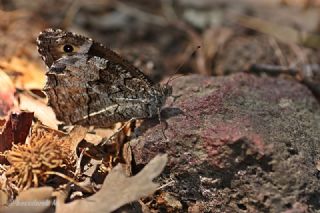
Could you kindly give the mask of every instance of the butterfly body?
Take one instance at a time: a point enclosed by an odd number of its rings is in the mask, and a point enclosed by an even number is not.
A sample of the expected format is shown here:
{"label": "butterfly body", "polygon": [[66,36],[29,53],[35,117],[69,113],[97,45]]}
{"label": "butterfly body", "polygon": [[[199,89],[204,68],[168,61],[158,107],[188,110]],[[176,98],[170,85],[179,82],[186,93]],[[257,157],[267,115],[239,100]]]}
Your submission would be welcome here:
{"label": "butterfly body", "polygon": [[89,38],[60,30],[49,29],[42,32],[38,38],[38,50],[49,69],[46,74],[47,80],[44,90],[48,96],[49,104],[55,112],[58,119],[63,121],[67,124],[78,124],[86,126],[92,125],[102,127],[109,126],[117,122],[126,121],[132,118],[149,118],[158,115],[160,109],[165,103],[167,96],[171,94],[171,87],[154,84],[139,70],[111,50]]}

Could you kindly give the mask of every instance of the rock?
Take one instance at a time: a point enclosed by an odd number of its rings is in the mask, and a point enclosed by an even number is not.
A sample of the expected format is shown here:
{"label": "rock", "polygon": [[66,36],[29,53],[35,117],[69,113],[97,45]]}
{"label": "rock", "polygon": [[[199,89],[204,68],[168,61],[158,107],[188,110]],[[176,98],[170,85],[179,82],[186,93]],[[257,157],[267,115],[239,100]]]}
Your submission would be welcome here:
{"label": "rock", "polygon": [[175,182],[161,189],[176,196],[183,205],[184,212],[191,211],[200,207],[205,212],[303,212],[307,209],[312,212],[320,210],[320,189],[319,172],[316,167],[320,154],[320,108],[319,104],[306,87],[294,81],[265,77],[260,77],[242,73],[224,77],[208,77],[192,75],[176,79],[173,84],[173,96],[162,111],[162,119],[166,121],[166,127],[165,134],[169,141],[166,141],[161,130],[165,125],[160,126],[155,119],[145,121],[139,129],[141,136],[131,141],[136,168],[145,164],[160,152],[168,153],[170,159],[161,179],[162,183]]}

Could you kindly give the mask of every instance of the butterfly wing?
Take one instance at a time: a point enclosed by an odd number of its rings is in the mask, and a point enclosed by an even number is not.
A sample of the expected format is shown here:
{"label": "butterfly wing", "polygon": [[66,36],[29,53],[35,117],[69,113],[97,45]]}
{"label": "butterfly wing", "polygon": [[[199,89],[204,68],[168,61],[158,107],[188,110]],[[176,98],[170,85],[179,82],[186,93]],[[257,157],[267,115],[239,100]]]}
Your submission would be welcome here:
{"label": "butterfly wing", "polygon": [[92,125],[104,127],[122,121],[126,121],[133,117],[140,118],[149,117],[157,113],[158,109],[163,105],[165,98],[161,87],[156,86],[138,69],[114,52],[103,45],[83,36],[60,30],[47,29],[38,36],[38,49],[46,64],[51,69],[47,72],[48,80],[45,89],[49,99],[49,103],[57,114],[57,118],[68,124]]}

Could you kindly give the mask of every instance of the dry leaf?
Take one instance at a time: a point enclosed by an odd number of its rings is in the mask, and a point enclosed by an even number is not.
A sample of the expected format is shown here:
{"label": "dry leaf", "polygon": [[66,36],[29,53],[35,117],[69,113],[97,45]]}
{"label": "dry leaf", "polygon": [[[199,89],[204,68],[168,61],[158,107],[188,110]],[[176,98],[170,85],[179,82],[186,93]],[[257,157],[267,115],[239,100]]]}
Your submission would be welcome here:
{"label": "dry leaf", "polygon": [[80,126],[75,126],[68,135],[64,137],[64,141],[68,141],[69,146],[70,154],[74,155],[76,158],[76,150],[78,146],[78,145],[85,137],[87,133],[87,128]]}
{"label": "dry leaf", "polygon": [[[3,152],[12,148],[13,143],[19,144],[20,143],[24,143],[28,134],[29,134],[29,130],[32,123],[33,115],[33,113],[29,112],[20,112],[16,113],[12,113],[7,120],[3,128],[0,132],[0,152]],[[4,163],[4,158],[0,156],[0,163]]]}
{"label": "dry leaf", "polygon": [[15,89],[13,84],[11,80],[7,74],[0,69],[0,111],[0,116],[3,116],[7,114],[13,106],[14,104],[14,97]]}
{"label": "dry leaf", "polygon": [[130,144],[129,143],[125,143],[123,146],[122,151],[122,157],[125,163],[122,164],[124,170],[126,175],[129,176],[133,175],[132,174],[132,164],[133,156]]}
{"label": "dry leaf", "polygon": [[[12,147],[13,139],[13,135],[11,121],[12,120],[8,119],[1,131],[0,134],[0,151],[1,153],[5,151],[10,149]],[[5,158],[1,156],[0,157],[0,164],[5,163]]]}
{"label": "dry leaf", "polygon": [[12,127],[13,135],[13,142],[16,144],[21,144],[25,143],[26,137],[28,136],[29,132],[32,122],[34,116],[33,112],[28,112],[22,111],[24,112],[16,112],[11,114],[10,117]]}
{"label": "dry leaf", "polygon": [[117,209],[125,204],[129,203],[151,194],[157,189],[158,185],[152,181],[156,177],[161,173],[164,168],[167,161],[167,155],[157,156],[153,159],[145,166],[143,170],[136,175],[132,177],[125,176],[123,169],[121,165],[116,166],[110,173],[106,178],[103,184],[101,189],[95,194],[85,199],[73,201],[73,202],[65,204],[64,201],[64,195],[60,193],[57,197],[56,207],[56,213],[65,213],[70,212],[85,213],[94,211],[100,213],[106,213],[111,212]]}
{"label": "dry leaf", "polygon": [[39,119],[41,123],[53,129],[57,129],[59,123],[61,123],[56,118],[55,114],[51,108],[44,102],[40,100],[25,94],[19,94],[20,104],[20,106],[19,106],[21,110],[26,110],[32,112],[34,112],[35,117]]}
{"label": "dry leaf", "polygon": [[8,202],[8,196],[6,192],[5,194],[5,192],[0,190],[0,207],[6,205]]}
{"label": "dry leaf", "polygon": [[45,74],[42,69],[43,68],[38,65],[39,64],[33,63],[29,60],[21,58],[15,57],[13,57],[9,60],[0,60],[0,67],[3,69],[13,78],[14,84],[17,88],[26,89],[41,89],[44,87],[45,83]]}
{"label": "dry leaf", "polygon": [[48,212],[48,208],[53,208],[52,201],[51,197],[52,199],[53,188],[51,187],[42,187],[38,188],[31,188],[23,192],[21,192],[14,202],[7,207],[2,207],[0,210],[4,213],[18,213],[16,212],[23,213],[41,213]]}

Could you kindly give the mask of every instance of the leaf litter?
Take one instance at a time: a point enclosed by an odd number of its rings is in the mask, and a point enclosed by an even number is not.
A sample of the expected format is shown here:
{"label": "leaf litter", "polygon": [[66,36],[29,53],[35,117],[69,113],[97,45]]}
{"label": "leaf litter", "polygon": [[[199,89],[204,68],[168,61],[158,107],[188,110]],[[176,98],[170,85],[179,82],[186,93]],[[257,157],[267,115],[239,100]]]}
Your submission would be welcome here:
{"label": "leaf litter", "polygon": [[[158,185],[152,181],[156,177],[161,173],[166,163],[167,159],[166,155],[157,156],[138,173],[135,176],[129,177],[131,168],[128,164],[131,164],[131,154],[129,145],[124,145],[119,152],[119,147],[114,144],[108,144],[103,150],[110,149],[109,153],[103,151],[83,139],[87,136],[88,129],[78,126],[73,127],[69,133],[65,133],[37,123],[33,125],[29,136],[24,143],[13,144],[11,148],[2,153],[7,162],[1,166],[1,171],[2,175],[0,178],[1,194],[1,198],[7,207],[3,208],[3,212],[23,212],[25,211],[21,206],[23,202],[49,202],[45,209],[43,206],[38,208],[34,207],[27,212],[47,212],[53,204],[56,206],[55,212],[68,212],[72,211],[83,212],[89,212],[94,208],[96,212],[111,212],[126,204],[150,195],[157,189]],[[36,194],[42,194],[41,190],[46,190],[46,195],[38,199]],[[94,155],[95,159],[90,157],[95,153],[101,151],[100,155]],[[120,157],[120,153],[124,153],[128,157]]]}

